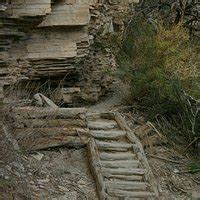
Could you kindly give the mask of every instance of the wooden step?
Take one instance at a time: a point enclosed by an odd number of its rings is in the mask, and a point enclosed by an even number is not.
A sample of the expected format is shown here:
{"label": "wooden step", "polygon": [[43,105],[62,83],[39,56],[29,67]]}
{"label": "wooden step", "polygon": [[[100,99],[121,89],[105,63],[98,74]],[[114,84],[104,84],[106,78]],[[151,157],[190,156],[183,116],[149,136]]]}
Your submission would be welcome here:
{"label": "wooden step", "polygon": [[[99,198],[102,200],[120,200],[118,199],[128,200],[135,199],[133,200],[146,199],[153,199],[158,197],[157,184],[155,184],[154,177],[148,175],[152,174],[143,150],[142,146],[140,142],[131,130],[126,124],[122,116],[118,113],[112,113],[112,115],[107,113],[104,119],[100,114],[100,119],[95,118],[94,121],[89,121],[89,126],[90,144],[92,144],[89,149],[93,158],[90,162],[91,166],[95,167],[96,171],[94,170],[96,182],[97,182],[97,190],[99,194]],[[118,125],[112,122],[116,121]]]}
{"label": "wooden step", "polygon": [[111,129],[118,128],[118,126],[116,122],[112,120],[105,120],[103,121],[89,121],[88,123],[88,127],[92,130],[106,130]]}
{"label": "wooden step", "polygon": [[126,135],[126,131],[116,130],[111,131],[99,130],[94,130],[89,133],[95,138],[102,139],[114,139],[125,136]]}
{"label": "wooden step", "polygon": [[137,182],[123,181],[107,181],[105,182],[106,188],[111,189],[127,190],[131,191],[136,190],[146,190],[150,185],[147,183],[143,182],[139,182],[135,181]]}
{"label": "wooden step", "polygon": [[130,181],[142,181],[143,180],[143,176],[139,175],[118,175],[108,174],[104,174],[104,178],[105,177],[109,179],[121,180]]}
{"label": "wooden step", "polygon": [[106,142],[95,140],[97,146],[100,150],[104,150],[117,151],[128,151],[133,145],[128,143],[122,142]]}
{"label": "wooden step", "polygon": [[131,160],[135,158],[136,156],[136,155],[130,152],[113,153],[107,153],[103,152],[101,153],[100,154],[100,159],[108,161],[112,161],[119,160],[119,161],[124,160],[128,160],[132,159]]}
{"label": "wooden step", "polygon": [[103,173],[105,174],[120,175],[145,175],[143,174],[147,171],[145,169],[135,168],[128,168],[130,169],[124,168],[120,168],[114,169],[116,168],[112,169],[114,168],[102,168]]}
{"label": "wooden step", "polygon": [[129,197],[138,198],[142,198],[155,197],[155,194],[152,192],[141,191],[137,191],[133,192],[124,190],[114,189],[108,189],[107,191],[109,195],[117,197]]}
{"label": "wooden step", "polygon": [[43,107],[42,108],[36,107],[28,106],[26,107],[17,107],[13,108],[13,117],[16,119],[32,119],[37,118],[35,119],[47,118],[51,118],[56,119],[54,118],[64,119],[71,118],[75,119],[76,118],[80,118],[81,113],[83,116],[86,112],[86,108],[56,108],[58,109],[53,108]]}
{"label": "wooden step", "polygon": [[102,167],[111,168],[131,168],[129,167],[137,168],[139,166],[140,162],[137,160],[121,160],[119,161],[101,161],[101,165]]}

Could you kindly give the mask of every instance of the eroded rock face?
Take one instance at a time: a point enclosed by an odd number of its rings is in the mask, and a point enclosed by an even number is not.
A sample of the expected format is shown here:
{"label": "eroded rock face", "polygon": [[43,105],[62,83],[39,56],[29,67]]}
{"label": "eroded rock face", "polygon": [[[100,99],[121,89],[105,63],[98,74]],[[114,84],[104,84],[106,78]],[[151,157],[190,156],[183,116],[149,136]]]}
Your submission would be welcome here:
{"label": "eroded rock face", "polygon": [[129,9],[129,4],[134,2],[134,0],[112,1],[86,0],[57,0],[53,1],[49,0],[16,0],[6,1],[0,3],[0,16],[1,20],[0,29],[0,99],[5,102],[10,101],[10,93],[13,99],[28,98],[36,92],[43,92],[57,102],[71,103],[83,100],[92,102],[97,101],[99,97],[109,89],[112,79],[105,71],[107,69],[111,70],[115,68],[115,61],[111,51],[95,46],[95,39],[98,34],[104,35],[117,31],[113,24],[117,22],[117,29],[123,26],[123,19],[116,20],[119,13],[127,13]]}

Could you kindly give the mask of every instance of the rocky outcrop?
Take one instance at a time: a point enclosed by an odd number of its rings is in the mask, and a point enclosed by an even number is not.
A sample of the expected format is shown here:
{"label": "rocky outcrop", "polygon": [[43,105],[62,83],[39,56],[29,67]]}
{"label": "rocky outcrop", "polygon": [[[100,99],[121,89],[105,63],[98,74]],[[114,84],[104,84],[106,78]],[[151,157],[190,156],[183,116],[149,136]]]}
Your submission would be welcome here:
{"label": "rocky outcrop", "polygon": [[13,0],[1,2],[0,11],[1,24],[0,27],[0,99],[5,101],[3,102],[11,101],[11,95],[13,99],[28,98],[36,92],[43,92],[57,102],[70,103],[81,101],[96,101],[100,96],[106,92],[113,80],[105,73],[105,69],[115,69],[115,62],[112,53],[108,50],[95,45],[95,40],[98,34],[102,36],[118,30],[119,26],[123,27],[123,19],[117,20],[117,16],[121,13],[127,13],[130,9],[128,5],[135,1],[112,1],[86,0],[57,0],[53,1],[49,0]]}

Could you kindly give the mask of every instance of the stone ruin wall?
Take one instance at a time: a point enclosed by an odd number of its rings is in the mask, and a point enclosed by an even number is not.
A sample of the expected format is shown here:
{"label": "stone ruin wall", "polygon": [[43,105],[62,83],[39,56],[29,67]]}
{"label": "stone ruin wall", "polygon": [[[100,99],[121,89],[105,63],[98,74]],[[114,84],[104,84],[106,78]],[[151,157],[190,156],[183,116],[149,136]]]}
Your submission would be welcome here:
{"label": "stone ruin wall", "polygon": [[108,90],[113,80],[105,71],[115,69],[115,64],[114,57],[109,49],[104,49],[95,44],[95,40],[98,34],[105,35],[115,31],[115,26],[119,27],[123,27],[123,20],[119,16],[130,11],[130,5],[136,1],[132,0],[51,0],[5,0],[0,2],[0,101],[6,103],[24,98],[28,98],[36,92],[42,92],[51,98],[56,102],[63,102],[69,104],[84,100],[84,101],[95,102]]}

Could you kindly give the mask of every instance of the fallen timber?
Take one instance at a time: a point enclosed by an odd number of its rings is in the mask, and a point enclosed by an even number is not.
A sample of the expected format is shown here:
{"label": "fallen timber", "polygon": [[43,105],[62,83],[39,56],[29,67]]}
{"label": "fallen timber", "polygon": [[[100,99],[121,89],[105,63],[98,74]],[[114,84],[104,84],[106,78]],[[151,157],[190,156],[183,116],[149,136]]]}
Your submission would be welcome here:
{"label": "fallen timber", "polygon": [[13,109],[12,117],[14,121],[13,126],[13,135],[19,143],[20,147],[26,150],[31,151],[60,146],[69,146],[74,147],[87,146],[88,150],[88,157],[91,170],[95,179],[98,194],[100,200],[112,199],[116,200],[127,199],[159,199],[158,185],[150,168],[142,146],[139,140],[127,125],[123,117],[118,113],[108,113],[88,114],[86,108],[44,108],[23,107]]}

